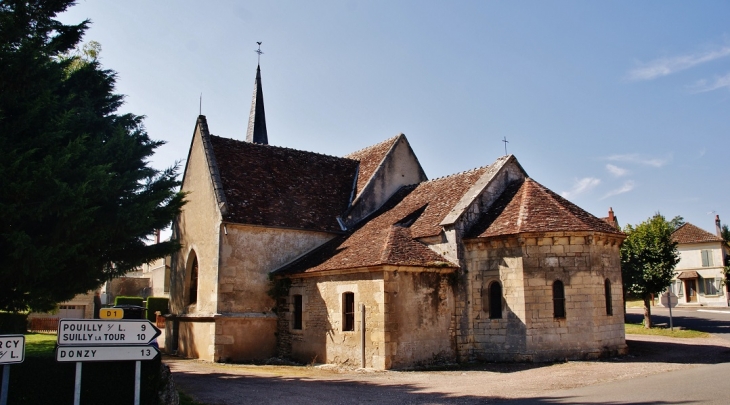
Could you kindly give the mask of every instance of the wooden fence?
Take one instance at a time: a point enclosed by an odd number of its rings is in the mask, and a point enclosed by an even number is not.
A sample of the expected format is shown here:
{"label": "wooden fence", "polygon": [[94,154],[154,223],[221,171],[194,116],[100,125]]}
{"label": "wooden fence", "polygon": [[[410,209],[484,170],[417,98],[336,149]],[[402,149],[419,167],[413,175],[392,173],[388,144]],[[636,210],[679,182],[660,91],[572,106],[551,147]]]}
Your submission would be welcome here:
{"label": "wooden fence", "polygon": [[59,318],[32,318],[28,320],[28,330],[31,332],[57,333],[58,329]]}

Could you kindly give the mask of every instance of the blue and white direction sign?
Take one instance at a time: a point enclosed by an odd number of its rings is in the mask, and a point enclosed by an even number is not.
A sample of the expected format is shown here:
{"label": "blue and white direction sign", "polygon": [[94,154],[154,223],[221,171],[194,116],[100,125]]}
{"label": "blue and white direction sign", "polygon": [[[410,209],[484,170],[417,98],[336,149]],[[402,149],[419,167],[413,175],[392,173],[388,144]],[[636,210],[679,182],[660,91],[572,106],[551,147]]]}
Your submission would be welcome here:
{"label": "blue and white direction sign", "polygon": [[110,320],[88,319],[61,319],[58,324],[58,346],[83,345],[92,346],[133,345],[147,345],[160,335],[161,331],[152,323],[148,320]]}
{"label": "blue and white direction sign", "polygon": [[152,346],[144,346],[136,345],[134,346],[59,346],[56,350],[56,360],[59,362],[78,362],[101,361],[141,361],[154,359],[159,353],[158,349]]}
{"label": "blue and white direction sign", "polygon": [[25,335],[0,335],[0,365],[20,363],[24,362],[24,357],[25,349],[24,351]]}

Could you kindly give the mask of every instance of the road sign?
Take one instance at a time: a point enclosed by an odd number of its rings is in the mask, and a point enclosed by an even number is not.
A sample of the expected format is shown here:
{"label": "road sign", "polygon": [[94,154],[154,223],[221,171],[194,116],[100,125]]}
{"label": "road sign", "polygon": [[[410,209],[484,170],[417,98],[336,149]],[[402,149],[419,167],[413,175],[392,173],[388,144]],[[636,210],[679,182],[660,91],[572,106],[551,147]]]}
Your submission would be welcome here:
{"label": "road sign", "polygon": [[102,361],[138,361],[151,360],[159,355],[158,349],[152,346],[143,346],[137,345],[135,346],[59,346],[56,350],[56,360],[59,362],[79,362]]}
{"label": "road sign", "polygon": [[119,308],[105,308],[100,310],[99,315],[100,319],[123,319],[124,312],[123,309]]}
{"label": "road sign", "polygon": [[0,335],[0,365],[10,364],[21,363],[24,361],[24,351],[25,335]]}
{"label": "road sign", "polygon": [[113,320],[115,321],[88,319],[61,319],[58,324],[58,346],[81,345],[107,346],[114,345],[147,345],[162,333],[155,325],[148,320]]}

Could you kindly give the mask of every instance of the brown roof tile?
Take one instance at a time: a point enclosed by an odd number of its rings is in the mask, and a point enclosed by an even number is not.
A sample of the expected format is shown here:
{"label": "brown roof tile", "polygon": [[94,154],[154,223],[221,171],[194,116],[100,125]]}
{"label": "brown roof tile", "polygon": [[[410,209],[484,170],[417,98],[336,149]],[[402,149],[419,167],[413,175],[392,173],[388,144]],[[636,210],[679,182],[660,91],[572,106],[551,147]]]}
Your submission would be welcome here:
{"label": "brown roof tile", "polygon": [[348,206],[358,162],[351,159],[335,157],[291,149],[239,141],[215,136],[209,136],[218,167],[228,209],[225,220],[237,223],[337,232],[342,232],[336,218],[344,212]]}
{"label": "brown roof tile", "polygon": [[723,239],[694,225],[689,223],[685,223],[672,233],[672,240],[678,243],[692,243],[715,242],[722,242]]}
{"label": "brown roof tile", "polygon": [[482,220],[469,231],[468,237],[489,237],[531,232],[588,231],[593,231],[617,234],[622,234],[619,230],[592,215],[528,177],[524,182],[511,184],[489,210]]}
{"label": "brown roof tile", "polygon": [[345,156],[345,158],[356,160],[360,162],[357,184],[355,192],[355,196],[359,195],[386,155],[393,145],[401,135],[396,136],[379,143],[352,153]]}
{"label": "brown roof tile", "polygon": [[396,265],[434,267],[457,267],[419,241],[418,238],[437,235],[441,232],[440,222],[470,187],[489,167],[483,167],[469,171],[421,183],[416,186],[403,187],[376,213],[364,221],[349,235],[339,237],[296,262],[279,270],[278,274],[310,273],[322,271],[382,265]]}

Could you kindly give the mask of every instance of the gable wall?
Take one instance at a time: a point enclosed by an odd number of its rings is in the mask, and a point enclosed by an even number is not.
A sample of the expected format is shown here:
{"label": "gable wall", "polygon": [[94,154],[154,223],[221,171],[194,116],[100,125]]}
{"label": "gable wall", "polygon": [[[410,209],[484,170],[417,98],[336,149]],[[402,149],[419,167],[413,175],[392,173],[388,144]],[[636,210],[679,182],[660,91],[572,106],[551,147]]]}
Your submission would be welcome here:
{"label": "gable wall", "polygon": [[401,136],[372,176],[362,191],[353,202],[351,209],[344,221],[349,228],[379,208],[401,187],[418,183],[428,180],[409,144],[404,136]]}
{"label": "gable wall", "polygon": [[[173,256],[171,266],[170,302],[172,313],[213,314],[217,308],[218,252],[221,218],[214,192],[211,178],[198,126],[195,132],[186,168],[182,191],[188,193],[186,197],[187,202],[175,223],[175,235],[182,245],[182,250]],[[199,272],[198,301],[196,305],[188,306],[189,271],[187,261],[193,249],[198,258]]]}

